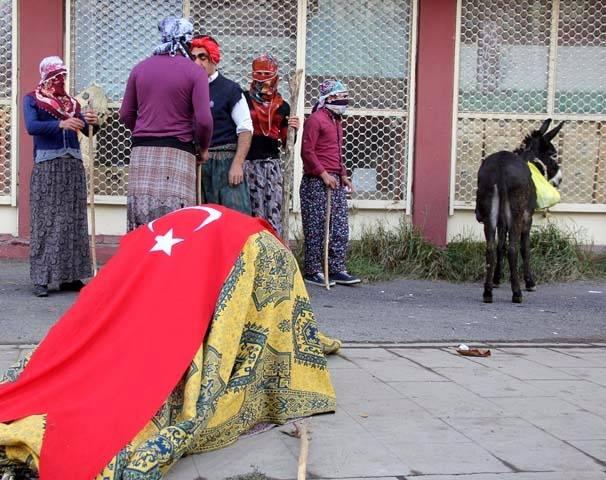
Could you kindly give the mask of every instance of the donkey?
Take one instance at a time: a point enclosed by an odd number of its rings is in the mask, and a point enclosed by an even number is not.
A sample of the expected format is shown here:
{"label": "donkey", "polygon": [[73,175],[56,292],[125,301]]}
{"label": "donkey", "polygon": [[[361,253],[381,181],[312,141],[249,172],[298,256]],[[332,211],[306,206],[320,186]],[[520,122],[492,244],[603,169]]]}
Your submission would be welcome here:
{"label": "donkey", "polygon": [[[525,287],[527,291],[536,291],[536,285],[530,270],[529,244],[533,213],[537,203],[536,191],[527,162],[533,162],[542,174],[557,188],[561,182],[562,176],[555,148],[551,142],[561,129],[564,121],[547,133],[551,119],[546,119],[538,130],[535,130],[525,137],[521,146],[512,152],[502,151],[489,155],[483,160],[478,172],[478,177],[475,214],[478,222],[483,223],[486,242],[486,273],[483,297],[485,304],[493,301],[492,287],[498,287],[501,280],[503,259],[507,237],[509,237],[508,250],[508,259],[511,276],[512,302],[521,303],[523,298],[518,277],[518,253],[521,243],[521,251],[523,262]],[[499,243],[495,249],[495,240]]]}

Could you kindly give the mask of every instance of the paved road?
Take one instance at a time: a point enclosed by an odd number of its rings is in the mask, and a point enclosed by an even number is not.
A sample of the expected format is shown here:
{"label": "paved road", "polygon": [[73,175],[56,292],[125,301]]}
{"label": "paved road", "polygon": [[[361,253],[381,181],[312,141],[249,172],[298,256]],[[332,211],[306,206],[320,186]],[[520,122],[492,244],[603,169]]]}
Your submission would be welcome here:
{"label": "paved road", "polygon": [[[503,287],[495,292],[495,303],[487,305],[481,302],[482,285],[405,280],[390,281],[353,287],[336,287],[328,291],[316,286],[309,286],[312,303],[322,328],[328,333],[351,342],[486,341],[606,341],[606,281],[540,285],[537,292],[526,294],[524,304],[512,305],[510,289]],[[57,293],[43,299],[35,298],[31,293],[27,263],[0,261],[0,344],[35,343],[41,339],[49,328],[74,301],[75,293]]]}

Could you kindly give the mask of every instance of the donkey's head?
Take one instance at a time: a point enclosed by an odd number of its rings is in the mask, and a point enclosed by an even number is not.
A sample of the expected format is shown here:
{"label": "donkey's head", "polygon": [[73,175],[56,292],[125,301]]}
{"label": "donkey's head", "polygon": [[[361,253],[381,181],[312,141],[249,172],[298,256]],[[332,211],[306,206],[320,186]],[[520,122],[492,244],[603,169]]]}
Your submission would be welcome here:
{"label": "donkey's head", "polygon": [[555,186],[559,186],[562,180],[562,174],[558,159],[557,152],[552,142],[555,137],[563,126],[564,122],[562,122],[550,131],[546,132],[552,120],[548,119],[544,121],[539,130],[532,131],[524,140],[517,152],[524,154],[528,161],[532,161],[543,175]]}

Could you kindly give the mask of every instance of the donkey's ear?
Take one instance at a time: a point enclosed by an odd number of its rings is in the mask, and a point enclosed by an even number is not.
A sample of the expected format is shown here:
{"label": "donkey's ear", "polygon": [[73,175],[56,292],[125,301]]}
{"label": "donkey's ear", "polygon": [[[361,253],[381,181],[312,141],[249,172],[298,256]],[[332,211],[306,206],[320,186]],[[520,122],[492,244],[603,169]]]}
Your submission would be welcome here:
{"label": "donkey's ear", "polygon": [[549,118],[550,119],[546,119],[542,124],[539,130],[540,134],[543,135],[545,134],[552,120]]}
{"label": "donkey's ear", "polygon": [[544,139],[550,142],[552,141],[554,137],[558,134],[562,127],[565,122],[563,121],[553,129],[544,135]]}

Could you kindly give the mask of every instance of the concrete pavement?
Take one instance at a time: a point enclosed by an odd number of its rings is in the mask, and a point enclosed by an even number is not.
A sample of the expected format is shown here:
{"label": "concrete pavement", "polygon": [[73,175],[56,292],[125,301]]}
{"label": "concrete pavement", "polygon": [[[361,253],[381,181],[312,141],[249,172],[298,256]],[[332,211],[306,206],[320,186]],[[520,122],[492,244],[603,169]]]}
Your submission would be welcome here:
{"label": "concrete pavement", "polygon": [[[337,355],[330,357],[329,363],[338,398],[338,413],[313,418],[308,470],[309,478],[321,479],[428,480],[606,480],[606,344],[508,344],[491,346],[493,356],[486,358],[459,357],[451,344],[429,344],[348,345]],[[166,480],[217,480],[258,471],[273,479],[296,479],[299,440],[281,434],[282,427],[240,441],[226,449],[182,459],[168,475]],[[0,345],[0,371],[31,347]]]}

